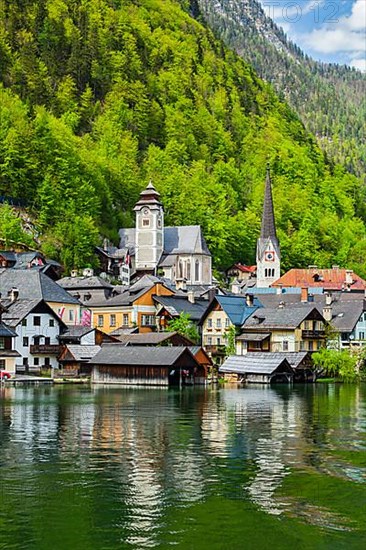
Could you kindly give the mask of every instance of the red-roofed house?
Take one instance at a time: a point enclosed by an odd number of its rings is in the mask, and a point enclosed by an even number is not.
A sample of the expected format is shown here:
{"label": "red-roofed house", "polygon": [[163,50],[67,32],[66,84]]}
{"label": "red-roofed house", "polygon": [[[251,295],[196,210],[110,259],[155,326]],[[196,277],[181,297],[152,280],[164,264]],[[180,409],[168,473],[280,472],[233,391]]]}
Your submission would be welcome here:
{"label": "red-roofed house", "polygon": [[304,269],[291,269],[271,285],[273,287],[298,287],[302,288],[315,287],[320,287],[327,291],[354,291],[363,292],[366,288],[366,281],[360,277],[351,270],[337,267],[326,269],[320,269],[315,266]]}
{"label": "red-roofed house", "polygon": [[226,274],[229,279],[234,279],[240,282],[245,281],[255,276],[257,268],[257,265],[248,266],[240,263],[236,263],[226,270]]}

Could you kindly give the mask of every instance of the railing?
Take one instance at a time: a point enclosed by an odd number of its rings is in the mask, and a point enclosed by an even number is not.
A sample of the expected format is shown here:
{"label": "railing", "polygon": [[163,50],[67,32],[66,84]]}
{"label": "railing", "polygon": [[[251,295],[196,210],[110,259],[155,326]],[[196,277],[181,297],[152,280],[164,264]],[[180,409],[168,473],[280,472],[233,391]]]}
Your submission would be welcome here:
{"label": "railing", "polygon": [[302,338],[305,339],[320,339],[325,337],[325,331],[323,330],[302,330]]}
{"label": "railing", "polygon": [[205,351],[209,353],[222,354],[224,355],[225,353],[225,349],[226,349],[224,345],[205,345],[203,346],[205,350]]}
{"label": "railing", "polygon": [[41,354],[48,355],[58,355],[60,352],[60,346],[57,344],[54,345],[50,344],[46,344],[42,345],[31,345],[30,348],[30,353],[33,354],[37,355],[38,354],[43,355]]}

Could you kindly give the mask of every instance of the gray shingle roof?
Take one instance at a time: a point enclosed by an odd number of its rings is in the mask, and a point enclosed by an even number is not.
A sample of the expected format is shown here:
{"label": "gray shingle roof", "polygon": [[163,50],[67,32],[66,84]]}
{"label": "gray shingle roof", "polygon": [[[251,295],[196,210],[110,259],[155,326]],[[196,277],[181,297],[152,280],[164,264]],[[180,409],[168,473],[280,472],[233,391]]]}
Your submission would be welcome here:
{"label": "gray shingle roof", "polygon": [[104,344],[100,351],[90,362],[94,365],[135,365],[158,366],[171,366],[184,354],[190,354],[186,347],[156,347],[126,346],[123,344]]}
{"label": "gray shingle roof", "polygon": [[16,337],[17,335],[11,328],[0,322],[0,337]]}
{"label": "gray shingle roof", "polygon": [[126,345],[157,345],[169,339],[177,333],[175,332],[151,332],[149,333],[143,333],[124,335],[119,336],[118,338],[120,342]]}
{"label": "gray shingle roof", "polygon": [[69,294],[64,289],[43,273],[38,271],[28,270],[15,270],[10,268],[0,271],[0,292],[4,300],[12,288],[17,288],[19,292],[19,299],[24,299],[39,300],[43,299],[47,302],[53,302],[69,304],[79,304],[80,302]]}
{"label": "gray shingle roof", "polygon": [[40,300],[18,300],[14,302],[9,304],[7,310],[3,313],[2,317],[4,321],[12,327],[16,327],[40,302]]}
{"label": "gray shingle roof", "polygon": [[250,342],[255,341],[262,341],[270,337],[270,333],[259,333],[249,332],[251,333],[246,333],[242,334],[236,338],[236,340],[241,341],[246,341]]}
{"label": "gray shingle roof", "polygon": [[60,341],[64,340],[62,339],[78,341],[83,336],[95,330],[95,328],[94,327],[77,325],[75,326],[69,326],[66,332],[61,336],[60,337]]}
{"label": "gray shingle roof", "polygon": [[99,288],[113,289],[113,285],[104,280],[100,277],[96,276],[92,276],[90,277],[65,277],[57,281],[58,285],[65,289],[71,289],[75,290],[80,289],[80,290],[87,289],[101,289]]}
{"label": "gray shingle roof", "polygon": [[283,368],[286,372],[291,372],[292,369],[285,355],[280,353],[250,353],[241,356],[237,355],[230,356],[224,361],[223,365],[219,368],[219,372],[223,373],[246,374],[271,374],[279,368]]}
{"label": "gray shingle roof", "polygon": [[305,320],[315,309],[317,313],[319,313],[318,309],[313,306],[295,307],[271,308],[262,308],[257,310],[244,324],[243,328],[246,329],[250,328],[257,329],[277,329],[281,328],[290,329],[294,329],[298,327],[304,319]]}
{"label": "gray shingle roof", "polygon": [[194,303],[190,302],[187,297],[181,296],[158,296],[154,295],[153,297],[154,301],[164,306],[167,311],[173,316],[179,316],[181,312],[187,313],[192,321],[199,321],[207,309],[209,305],[209,301],[202,299],[196,299]]}
{"label": "gray shingle roof", "polygon": [[66,345],[68,351],[69,351],[76,361],[88,361],[94,357],[101,349],[101,346],[97,345]]}

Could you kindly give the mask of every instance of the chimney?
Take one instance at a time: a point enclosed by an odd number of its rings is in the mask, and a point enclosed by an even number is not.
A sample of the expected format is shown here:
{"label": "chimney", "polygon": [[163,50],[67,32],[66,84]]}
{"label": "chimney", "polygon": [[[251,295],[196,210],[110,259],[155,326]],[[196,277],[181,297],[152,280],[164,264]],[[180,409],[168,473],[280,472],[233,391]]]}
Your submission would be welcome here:
{"label": "chimney", "polygon": [[346,285],[352,285],[353,283],[353,271],[351,270],[346,270],[346,274],[345,281]]}
{"label": "chimney", "polygon": [[246,301],[246,305],[249,307],[252,307],[254,303],[254,296],[251,294],[246,294],[245,297]]}
{"label": "chimney", "polygon": [[231,292],[234,294],[240,294],[240,284],[236,279],[231,285]]}
{"label": "chimney", "polygon": [[215,297],[216,295],[216,288],[212,287],[214,288],[210,288],[208,292],[208,299],[210,303]]}
{"label": "chimney", "polygon": [[301,290],[301,303],[308,303],[309,299],[308,287],[302,287]]}
{"label": "chimney", "polygon": [[190,292],[189,290],[187,294],[188,300],[189,302],[193,304],[195,303],[195,298],[194,291],[190,290]]}
{"label": "chimney", "polygon": [[179,290],[185,291],[187,290],[186,279],[182,278],[178,278],[180,279],[176,279],[176,289]]}
{"label": "chimney", "polygon": [[78,271],[76,270],[72,270],[71,273],[71,277],[74,278],[78,276]]}
{"label": "chimney", "polygon": [[92,277],[94,274],[94,270],[91,268],[84,268],[83,271],[83,277]]}
{"label": "chimney", "polygon": [[15,302],[18,298],[19,296],[19,292],[18,288],[13,287],[10,291],[9,293],[11,302]]}
{"label": "chimney", "polygon": [[323,316],[326,321],[329,322],[332,320],[332,307],[331,305],[327,305],[323,307]]}
{"label": "chimney", "polygon": [[331,305],[333,301],[332,294],[329,292],[328,291],[325,295],[325,302],[326,306],[330,306]]}
{"label": "chimney", "polygon": [[279,284],[276,288],[276,294],[279,295],[283,293],[283,291],[282,284]]}

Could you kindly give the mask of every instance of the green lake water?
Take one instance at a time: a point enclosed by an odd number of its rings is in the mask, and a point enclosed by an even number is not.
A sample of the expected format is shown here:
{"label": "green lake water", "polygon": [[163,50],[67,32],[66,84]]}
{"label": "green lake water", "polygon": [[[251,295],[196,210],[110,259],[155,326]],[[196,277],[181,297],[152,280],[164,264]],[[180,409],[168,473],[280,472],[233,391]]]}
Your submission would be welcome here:
{"label": "green lake water", "polygon": [[73,387],[5,388],[0,389],[0,549],[109,549],[178,548],[191,549],[366,548],[366,386],[319,384],[303,386],[253,387],[241,389],[222,388],[171,390]]}

